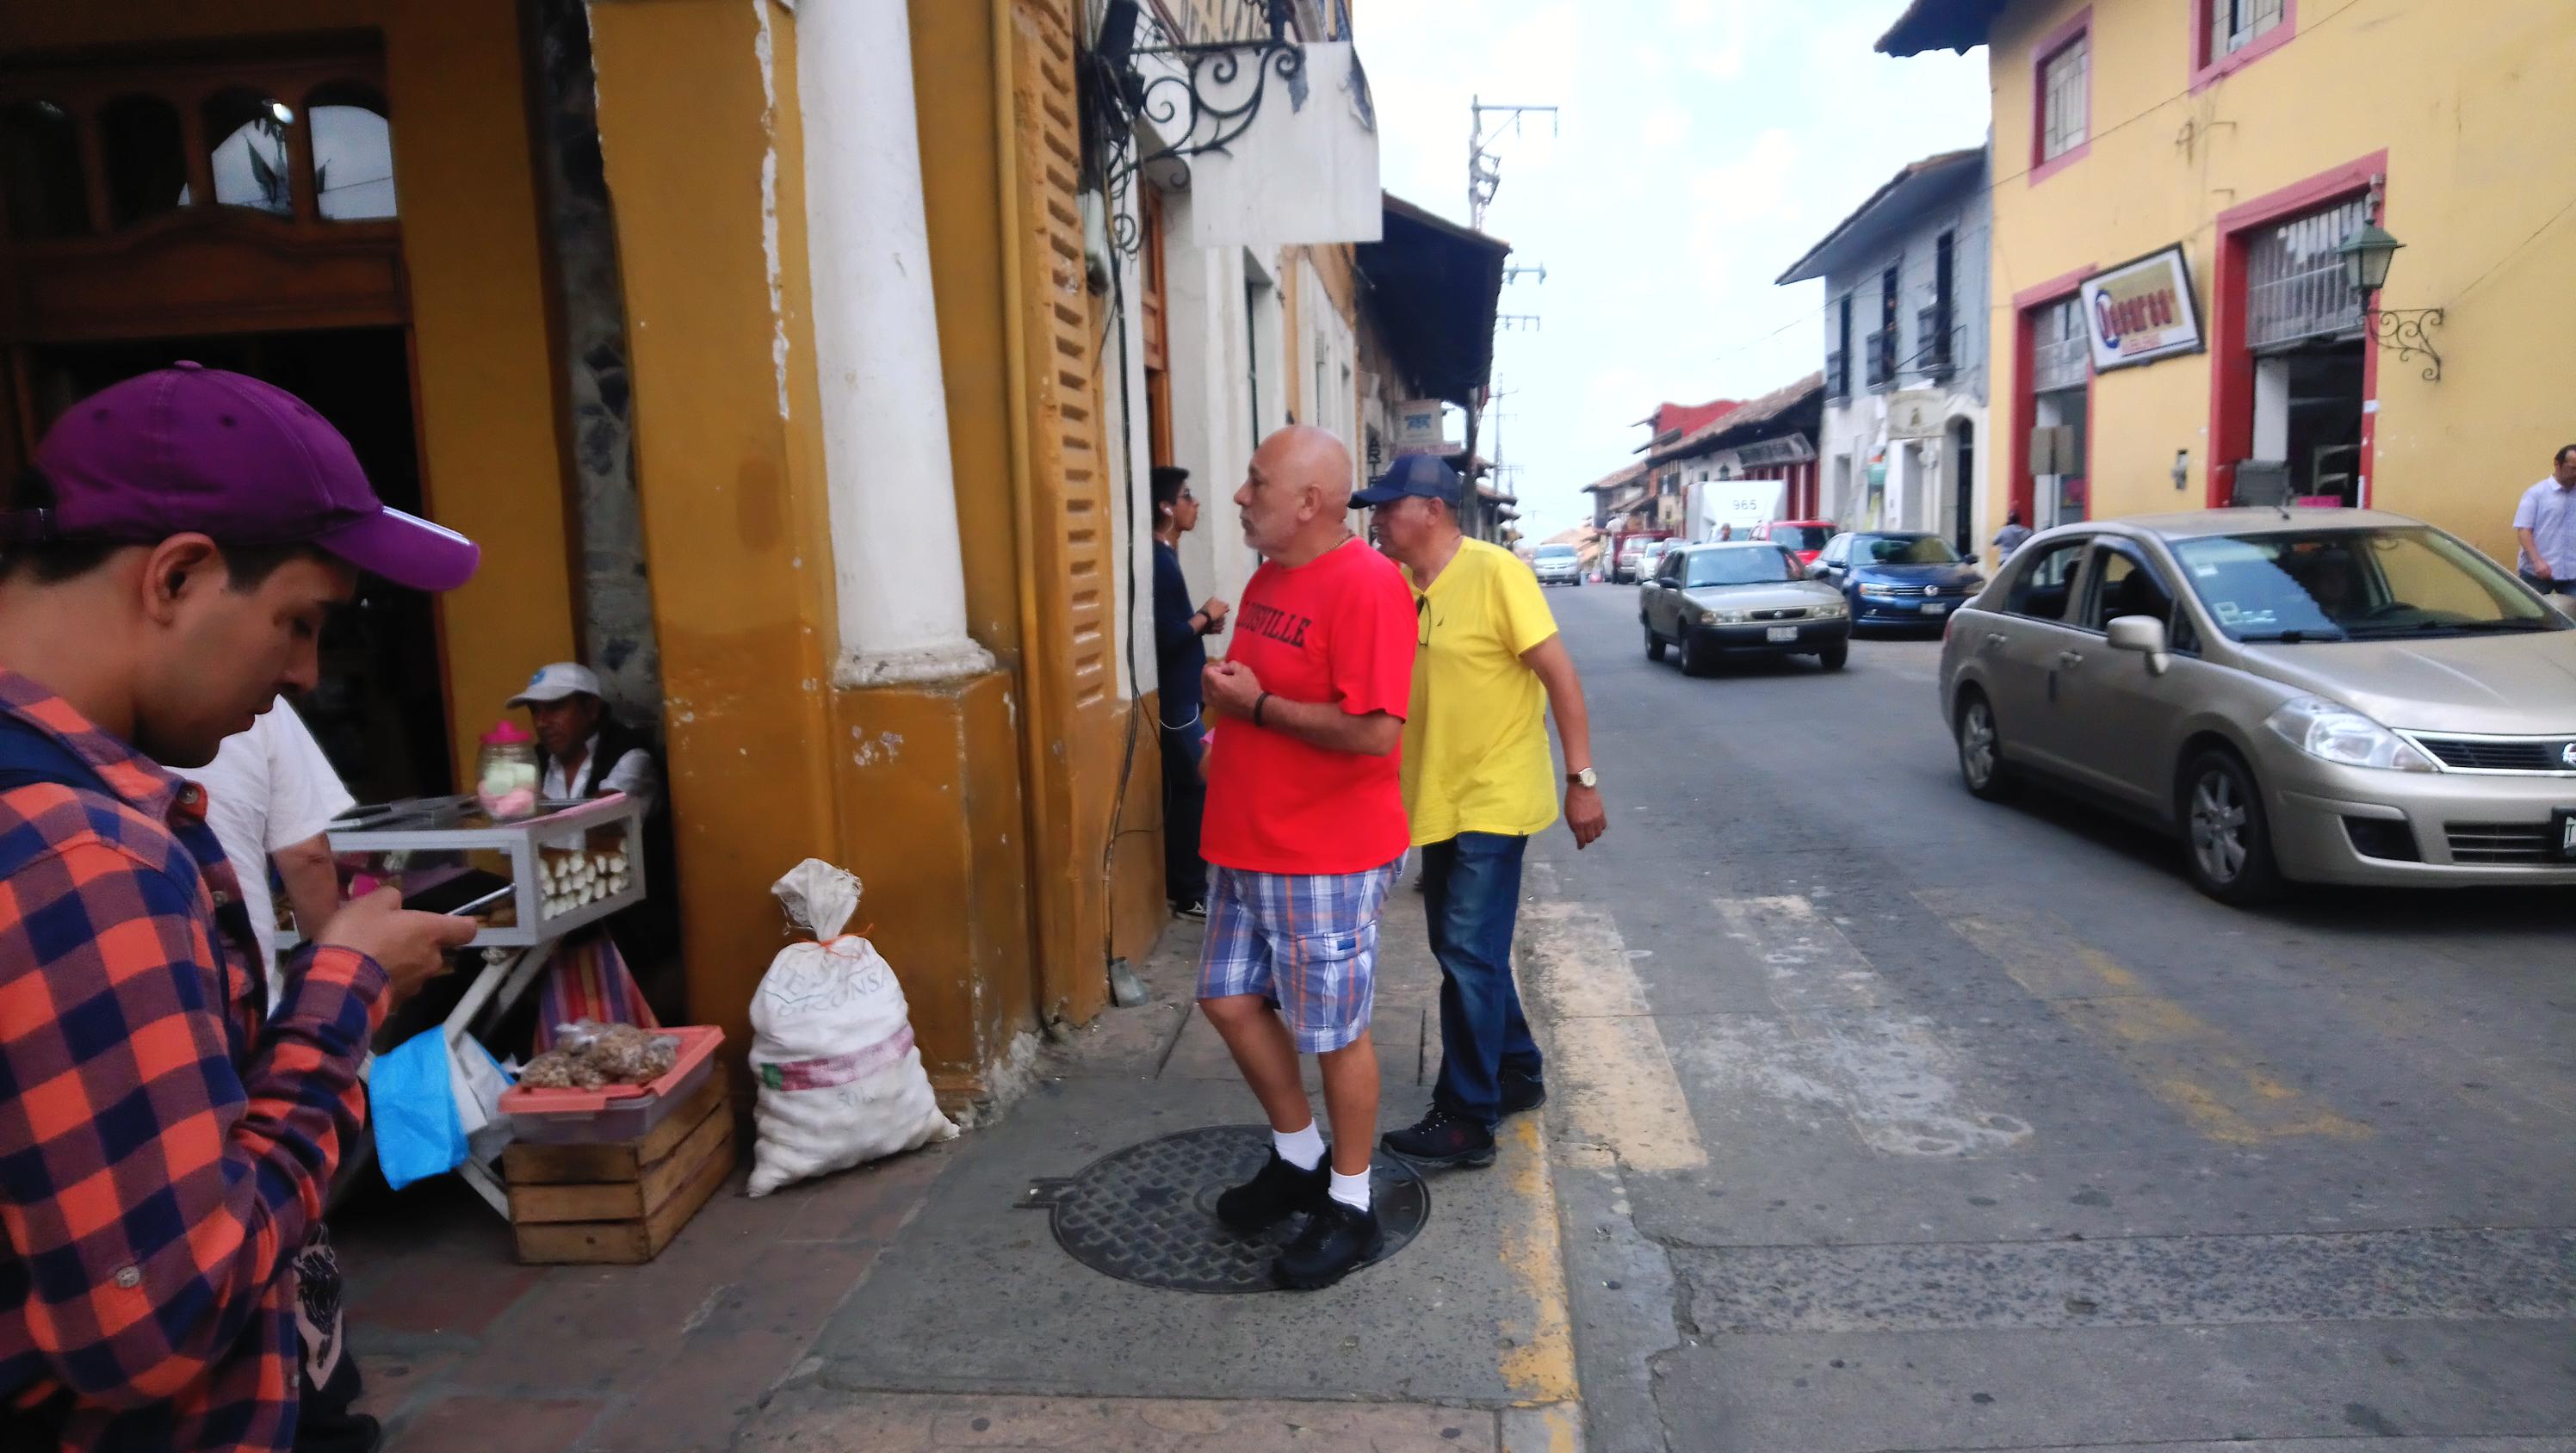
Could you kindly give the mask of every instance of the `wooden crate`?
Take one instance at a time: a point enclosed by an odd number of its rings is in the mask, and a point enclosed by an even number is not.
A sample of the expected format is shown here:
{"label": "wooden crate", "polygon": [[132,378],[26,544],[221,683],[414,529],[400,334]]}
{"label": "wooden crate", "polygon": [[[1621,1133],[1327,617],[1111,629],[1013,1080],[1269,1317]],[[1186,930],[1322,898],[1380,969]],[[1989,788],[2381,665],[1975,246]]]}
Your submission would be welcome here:
{"label": "wooden crate", "polygon": [[735,1164],[736,1136],[724,1076],[719,1070],[641,1140],[591,1144],[512,1143],[505,1152],[504,1165],[518,1258],[521,1262],[638,1264],[652,1260],[726,1180]]}

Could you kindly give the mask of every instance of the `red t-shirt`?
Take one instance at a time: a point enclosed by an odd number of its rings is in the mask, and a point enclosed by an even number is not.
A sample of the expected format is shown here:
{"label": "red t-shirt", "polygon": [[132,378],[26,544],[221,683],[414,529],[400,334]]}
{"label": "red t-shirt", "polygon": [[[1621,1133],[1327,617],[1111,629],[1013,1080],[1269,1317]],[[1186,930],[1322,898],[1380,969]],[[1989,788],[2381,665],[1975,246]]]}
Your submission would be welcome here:
{"label": "red t-shirt", "polygon": [[[1299,875],[1352,873],[1378,868],[1402,856],[1411,842],[1401,796],[1399,758],[1326,751],[1241,717],[1218,719],[1210,761],[1200,850],[1207,862],[1240,870]],[[1334,703],[1352,716],[1384,711],[1400,719],[1408,713],[1416,642],[1413,596],[1394,563],[1356,538],[1297,568],[1265,562],[1252,574],[1236,612],[1227,658],[1248,668],[1275,699],[1306,703]]]}

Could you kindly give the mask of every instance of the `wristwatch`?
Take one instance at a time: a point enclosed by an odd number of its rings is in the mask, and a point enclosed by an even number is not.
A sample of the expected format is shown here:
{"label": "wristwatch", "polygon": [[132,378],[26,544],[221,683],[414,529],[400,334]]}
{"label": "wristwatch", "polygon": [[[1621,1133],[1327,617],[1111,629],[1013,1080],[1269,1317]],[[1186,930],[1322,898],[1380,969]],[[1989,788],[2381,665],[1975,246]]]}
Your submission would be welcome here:
{"label": "wristwatch", "polygon": [[1566,774],[1566,780],[1569,785],[1577,785],[1587,788],[1598,788],[1598,775],[1594,769],[1588,766]]}

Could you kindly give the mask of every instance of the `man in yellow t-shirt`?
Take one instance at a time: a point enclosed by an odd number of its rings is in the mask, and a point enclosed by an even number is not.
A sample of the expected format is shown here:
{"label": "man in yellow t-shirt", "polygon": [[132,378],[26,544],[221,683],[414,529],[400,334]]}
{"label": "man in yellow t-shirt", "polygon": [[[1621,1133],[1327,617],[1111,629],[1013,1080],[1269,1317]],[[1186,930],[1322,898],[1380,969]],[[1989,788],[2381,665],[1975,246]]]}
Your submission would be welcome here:
{"label": "man in yellow t-shirt", "polygon": [[1353,501],[1373,508],[1377,535],[1415,589],[1417,654],[1402,742],[1401,780],[1413,843],[1420,848],[1431,947],[1442,968],[1442,1066],[1430,1112],[1416,1125],[1383,1136],[1385,1149],[1421,1164],[1485,1166],[1495,1159],[1494,1129],[1501,1117],[1544,1103],[1542,1064],[1513,981],[1511,951],[1525,845],[1558,818],[1559,802],[1544,718],[1554,712],[1566,766],[1563,813],[1580,849],[1595,840],[1607,826],[1592,761],[1586,708],[1575,668],[1530,567],[1507,549],[1464,537],[1456,520],[1464,482],[1437,456],[1403,457]]}

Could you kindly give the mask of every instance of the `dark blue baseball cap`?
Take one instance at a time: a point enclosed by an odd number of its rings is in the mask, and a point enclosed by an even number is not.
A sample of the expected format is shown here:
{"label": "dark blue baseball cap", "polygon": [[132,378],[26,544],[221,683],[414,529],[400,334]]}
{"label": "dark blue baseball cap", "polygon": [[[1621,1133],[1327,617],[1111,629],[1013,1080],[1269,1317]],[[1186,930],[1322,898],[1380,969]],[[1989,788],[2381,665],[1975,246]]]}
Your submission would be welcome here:
{"label": "dark blue baseball cap", "polygon": [[1370,487],[1353,495],[1353,504],[1372,508],[1410,497],[1438,499],[1457,509],[1464,484],[1457,471],[1439,456],[1428,454],[1400,456],[1389,470],[1375,479]]}

